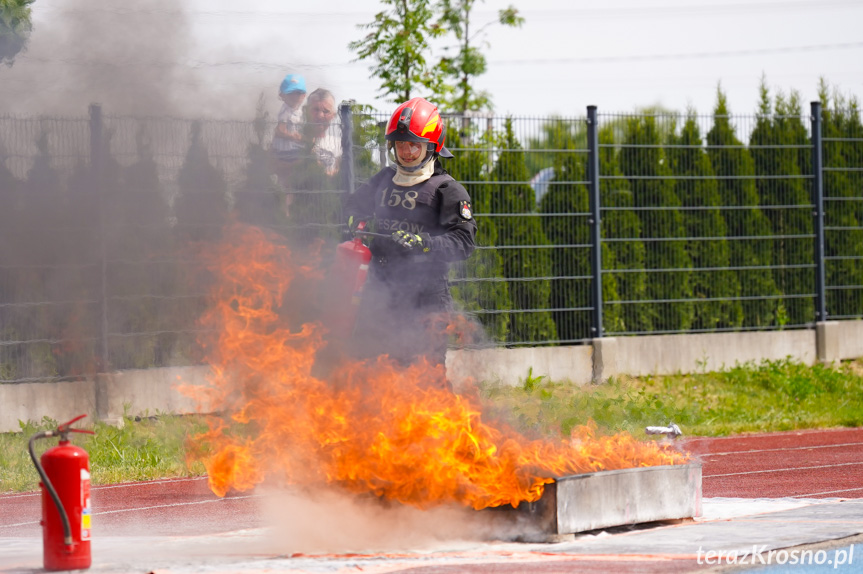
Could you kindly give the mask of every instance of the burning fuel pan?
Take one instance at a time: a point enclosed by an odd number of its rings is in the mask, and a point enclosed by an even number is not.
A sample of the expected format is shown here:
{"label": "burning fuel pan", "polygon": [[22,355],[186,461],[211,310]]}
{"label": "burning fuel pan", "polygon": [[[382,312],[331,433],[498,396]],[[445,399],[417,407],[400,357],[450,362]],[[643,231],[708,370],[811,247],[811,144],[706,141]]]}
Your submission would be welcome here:
{"label": "burning fuel pan", "polygon": [[521,503],[515,510],[511,507],[498,509],[520,522],[526,520],[535,528],[548,535],[570,534],[605,528],[651,522],[695,517],[701,515],[702,469],[700,464],[645,467],[589,473],[558,478],[555,482],[547,485],[541,498],[533,503]]}

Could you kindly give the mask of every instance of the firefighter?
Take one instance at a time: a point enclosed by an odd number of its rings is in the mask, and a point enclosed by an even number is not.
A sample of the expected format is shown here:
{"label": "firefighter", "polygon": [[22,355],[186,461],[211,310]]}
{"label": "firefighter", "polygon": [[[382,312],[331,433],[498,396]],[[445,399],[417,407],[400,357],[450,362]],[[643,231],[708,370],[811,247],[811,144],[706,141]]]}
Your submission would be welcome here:
{"label": "firefighter", "polygon": [[448,284],[449,263],[467,259],[474,249],[477,226],[474,220],[470,198],[465,188],[444,170],[440,158],[454,157],[445,147],[445,128],[437,106],[418,96],[398,106],[388,122],[385,134],[391,165],[384,168],[346,199],[345,211],[350,229],[355,231],[360,222],[367,222],[377,235],[369,245],[372,256],[354,331],[355,350],[364,358],[387,355],[404,365],[424,356],[433,364],[444,364],[447,344],[446,320],[453,303]]}

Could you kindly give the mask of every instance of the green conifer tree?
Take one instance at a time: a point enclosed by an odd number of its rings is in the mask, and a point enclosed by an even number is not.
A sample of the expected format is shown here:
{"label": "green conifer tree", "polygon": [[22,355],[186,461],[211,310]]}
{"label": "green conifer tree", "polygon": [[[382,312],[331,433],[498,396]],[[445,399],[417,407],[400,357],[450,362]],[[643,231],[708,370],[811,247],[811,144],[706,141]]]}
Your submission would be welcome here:
{"label": "green conifer tree", "polygon": [[[63,249],[58,248],[66,240],[63,197],[64,186],[60,173],[53,165],[48,132],[43,130],[35,143],[38,152],[24,182],[24,195],[16,234],[20,242],[11,264],[17,266],[14,289],[9,299],[13,302],[42,302],[60,299],[64,282],[59,265],[63,263]],[[22,366],[18,374],[24,378],[55,378],[61,375],[55,346],[45,341],[62,340],[62,330],[57,322],[61,314],[68,311],[60,306],[39,304],[14,309],[8,320],[17,325],[19,340],[31,342],[17,346],[18,364]]]}
{"label": "green conifer tree", "polygon": [[[184,264],[177,261],[169,228],[169,209],[161,183],[146,123],[140,123],[136,135],[136,161],[122,169],[122,185],[109,193],[110,226],[106,229],[109,239],[109,285],[113,298],[108,309],[113,332],[122,333],[155,333],[159,334],[118,337],[111,341],[112,367],[117,368],[141,368],[170,365],[177,356],[182,356],[182,346],[177,343],[185,337],[180,331],[193,328],[197,316],[190,311],[199,311],[202,301],[185,297],[177,297],[179,268]],[[191,343],[193,336],[185,335],[187,347]]]}
{"label": "green conifer tree", "polygon": [[456,180],[463,183],[471,198],[474,213],[480,215],[476,218],[477,226],[477,251],[463,264],[453,266],[451,277],[453,281],[452,295],[465,311],[476,314],[487,335],[494,341],[506,341],[509,332],[510,314],[505,312],[513,308],[507,282],[503,281],[503,260],[499,250],[487,248],[496,246],[498,236],[494,218],[481,216],[490,212],[490,185],[486,183],[489,159],[488,153],[480,149],[464,149],[462,137],[453,122],[447,133],[447,147],[453,150],[454,158],[446,160],[445,168]]}
{"label": "green conifer tree", "polygon": [[814,293],[814,273],[808,266],[814,261],[812,234],[811,197],[799,161],[800,157],[797,146],[809,146],[806,130],[800,122],[799,96],[794,94],[787,100],[781,93],[777,96],[773,111],[766,83],[762,79],[760,104],[758,118],[750,139],[750,149],[755,166],[756,186],[763,212],[770,222],[775,241],[773,247],[774,280],[778,289],[786,297],[783,301],[788,320],[792,325],[801,325],[814,321],[814,301],[812,297],[800,297]]}
{"label": "green conifer tree", "polygon": [[108,356],[102,358],[101,347],[94,342],[83,344],[87,339],[96,340],[101,336],[101,306],[90,302],[107,297],[108,311],[108,334],[117,332],[111,321],[115,293],[108,282],[104,294],[99,280],[101,273],[97,271],[103,262],[109,262],[108,248],[113,246],[107,231],[115,224],[108,206],[109,199],[121,187],[119,162],[110,154],[113,130],[105,129],[101,135],[102,146],[98,158],[92,156],[89,162],[80,161],[66,183],[66,191],[63,203],[65,213],[64,240],[57,248],[66,262],[87,266],[76,272],[62,271],[64,289],[70,299],[82,302],[72,304],[72,309],[66,309],[56,323],[62,330],[65,338],[74,341],[58,351],[58,370],[65,376],[92,373],[98,364],[100,368],[112,368],[110,347],[113,337],[107,334],[109,347]]}
{"label": "green conifer tree", "polygon": [[[6,165],[8,157],[4,146],[0,142],[0,200],[6,208],[0,209],[0,227],[3,231],[0,235],[0,268],[9,266],[16,260],[16,252],[20,250],[19,224],[23,202],[22,183]],[[2,345],[0,349],[0,384],[17,379],[20,375],[20,359],[22,355],[20,345]],[[16,333],[23,326],[15,307],[9,307],[3,310],[4,319],[0,325],[0,340],[7,341],[22,340]],[[16,277],[14,272],[7,272],[8,278],[0,288],[0,302],[7,303],[13,302],[16,289]]]}
{"label": "green conifer tree", "polygon": [[[863,187],[863,173],[853,169],[863,167],[863,128],[855,99],[844,97],[837,89],[830,96],[826,82],[822,80],[819,87],[819,98],[822,104],[823,165],[827,168],[823,174],[825,205],[825,255],[829,258],[826,264],[826,284],[830,287],[850,287],[863,285],[863,204],[860,200],[860,191]],[[826,296],[828,317],[849,318],[863,316],[863,288],[828,289]]]}
{"label": "green conifer tree", "polygon": [[283,206],[284,198],[280,188],[271,177],[272,172],[270,163],[272,159],[265,145],[265,136],[270,127],[269,114],[266,110],[264,97],[261,93],[257,103],[252,128],[254,137],[247,145],[247,160],[243,181],[234,194],[234,211],[238,221],[264,227],[273,227],[284,224],[285,213]]}
{"label": "green conifer tree", "polygon": [[680,132],[671,134],[667,151],[672,173],[676,176],[675,190],[684,208],[682,212],[687,237],[691,238],[687,243],[687,249],[693,265],[692,284],[694,300],[694,317],[692,328],[702,330],[740,327],[743,319],[742,305],[739,299],[740,287],[735,273],[727,269],[730,265],[730,250],[726,239],[726,225],[720,210],[721,201],[714,172],[704,149],[700,131],[694,110],[690,110]]}
{"label": "green conifer tree", "polygon": [[[646,299],[647,277],[645,271],[645,247],[641,239],[641,223],[633,208],[634,202],[630,185],[620,168],[618,147],[615,142],[616,125],[611,124],[601,127],[598,135],[599,142],[600,186],[602,211],[602,238],[609,239],[603,245],[608,247],[609,257],[603,249],[604,316],[611,316],[611,320],[604,320],[607,333],[622,332],[650,332],[653,326],[643,304],[620,304],[615,301],[642,301]],[[605,286],[610,278],[614,279],[617,296],[605,292]]]}
{"label": "green conifer tree", "polygon": [[190,145],[177,179],[179,195],[174,204],[174,212],[177,219],[177,229],[180,239],[197,241],[217,239],[221,234],[221,229],[227,219],[227,184],[220,170],[210,163],[208,151],[203,136],[203,124],[197,120],[190,124]]}
{"label": "green conifer tree", "polygon": [[621,168],[629,179],[636,208],[654,208],[638,211],[645,247],[646,270],[666,270],[647,273],[647,296],[651,301],[674,300],[668,303],[652,303],[645,305],[645,309],[655,330],[664,331],[686,330],[691,326],[693,317],[691,276],[691,260],[686,250],[685,231],[682,215],[676,208],[680,206],[680,201],[674,191],[674,183],[662,147],[655,116],[634,117],[628,121],[620,158]]}
{"label": "green conifer tree", "polygon": [[[558,120],[561,125],[557,131],[570,137],[558,138],[553,157],[555,175],[540,203],[540,212],[554,215],[542,218],[544,232],[551,243],[556,246],[551,252],[553,276],[559,277],[551,283],[551,307],[559,338],[563,341],[573,341],[591,338],[595,334],[591,331],[593,302],[591,298],[591,247],[564,247],[574,245],[590,245],[589,208],[589,191],[586,183],[586,166],[587,156],[573,151],[583,129],[579,130],[584,124],[574,126],[569,122]],[[621,331],[620,310],[617,305],[603,310],[603,329]],[[602,276],[603,300],[618,300],[615,275]],[[602,260],[604,266],[614,265],[612,253],[607,244],[602,244]],[[571,309],[585,309],[577,311]]]}
{"label": "green conifer tree", "polygon": [[708,153],[713,170],[716,175],[727,229],[732,267],[737,268],[736,273],[740,284],[745,327],[760,327],[773,325],[777,318],[777,290],[770,270],[764,268],[772,264],[773,247],[769,222],[759,208],[759,200],[754,180],[755,168],[751,155],[736,136],[734,127],[731,123],[725,94],[718,88],[713,125],[707,135]]}
{"label": "green conifer tree", "polygon": [[547,247],[548,243],[536,214],[535,192],[527,183],[529,179],[522,149],[514,134],[512,120],[508,118],[501,139],[499,155],[492,171],[490,180],[497,183],[490,197],[490,212],[502,216],[497,219],[498,243],[502,250],[504,276],[511,281],[510,290],[514,309],[524,311],[511,314],[510,342],[543,342],[557,340],[557,335],[554,323],[548,310],[550,303],[550,286],[547,278],[551,275],[551,256]]}
{"label": "green conifer tree", "polygon": [[7,165],[8,154],[4,145],[0,141],[0,201],[6,207],[0,210],[0,229],[4,230],[0,237],[0,265],[7,265],[15,250],[17,239],[14,235],[22,206],[22,184]]}

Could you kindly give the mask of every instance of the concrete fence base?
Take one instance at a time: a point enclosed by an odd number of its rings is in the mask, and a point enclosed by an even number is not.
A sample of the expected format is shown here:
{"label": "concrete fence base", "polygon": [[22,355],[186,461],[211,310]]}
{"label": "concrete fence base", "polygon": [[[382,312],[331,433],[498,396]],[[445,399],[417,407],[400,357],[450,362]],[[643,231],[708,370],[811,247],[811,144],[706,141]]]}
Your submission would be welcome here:
{"label": "concrete fence base", "polygon": [[88,414],[88,420],[98,419],[113,424],[121,424],[124,415],[187,414],[206,411],[206,405],[199,406],[196,401],[180,392],[179,388],[181,384],[204,385],[210,369],[206,366],[172,367],[122,371],[100,374],[86,380],[67,382],[7,384],[0,385],[0,432],[20,431],[19,421],[39,421],[46,416],[61,422],[71,419],[80,414]]}
{"label": "concrete fence base", "polygon": [[[447,375],[457,390],[482,381],[508,386],[523,385],[529,376],[580,385],[603,382],[620,373],[636,376],[716,371],[743,363],[790,358],[808,364],[863,357],[863,321],[831,321],[817,324],[815,329],[803,330],[640,336],[596,339],[592,344],[556,347],[497,348],[478,350],[452,350],[447,355]],[[182,414],[208,411],[207,406],[180,392],[180,385],[205,385],[209,370],[206,366],[121,371],[102,374],[79,382],[0,384],[0,432],[19,431],[19,421],[40,421],[44,415],[62,422],[83,413],[110,423],[121,423],[123,415]]]}

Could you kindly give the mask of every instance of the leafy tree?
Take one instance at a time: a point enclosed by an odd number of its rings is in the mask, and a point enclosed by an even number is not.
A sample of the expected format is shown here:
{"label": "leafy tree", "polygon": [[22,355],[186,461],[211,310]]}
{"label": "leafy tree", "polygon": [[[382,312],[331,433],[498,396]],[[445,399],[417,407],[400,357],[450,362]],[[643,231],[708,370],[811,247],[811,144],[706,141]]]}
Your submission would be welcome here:
{"label": "leafy tree", "polygon": [[744,320],[743,327],[761,327],[771,325],[781,317],[776,298],[778,291],[769,268],[773,259],[773,249],[770,224],[760,209],[758,195],[753,177],[755,173],[754,163],[749,152],[735,134],[735,129],[730,120],[726,97],[719,87],[717,91],[717,102],[714,112],[713,125],[707,135],[708,155],[718,183],[718,188],[729,240],[731,265],[735,267],[741,292]]}
{"label": "leafy tree", "polygon": [[675,191],[685,209],[682,213],[687,237],[691,238],[687,243],[687,249],[693,265],[692,282],[694,301],[694,317],[692,328],[702,330],[739,327],[743,320],[743,310],[739,299],[740,287],[736,275],[727,269],[730,265],[730,249],[725,239],[727,228],[720,210],[721,202],[716,179],[708,157],[702,145],[702,139],[694,110],[690,110],[680,133],[671,133],[667,152],[671,169],[676,178]]}
{"label": "leafy tree", "polygon": [[0,61],[11,67],[14,63],[15,57],[26,48],[29,35],[32,30],[30,5],[36,0],[3,0],[0,4]]}
{"label": "leafy tree", "polygon": [[[447,147],[454,150],[454,158],[445,161],[445,168],[457,181],[462,182],[470,196],[477,223],[477,242],[478,248],[466,262],[454,266],[451,274],[453,281],[452,295],[467,312],[476,313],[488,336],[495,341],[505,341],[510,327],[510,314],[505,312],[513,308],[507,282],[500,280],[503,275],[503,259],[500,250],[489,248],[497,245],[498,233],[494,218],[482,216],[490,212],[491,188],[487,182],[489,157],[485,150],[475,148],[465,149],[461,136],[456,129],[448,130]],[[483,310],[491,312],[478,313]]]}
{"label": "leafy tree", "polygon": [[[863,285],[863,205],[860,199],[860,191],[863,187],[863,173],[852,170],[863,167],[863,145],[850,139],[863,140],[863,132],[858,105],[855,98],[846,98],[837,89],[830,94],[826,82],[822,80],[819,87],[819,98],[822,104],[823,166],[831,169],[824,171],[825,226],[832,229],[825,230],[825,255],[830,258],[826,263],[826,284],[833,287],[858,286]],[[828,290],[826,295],[828,317],[860,317],[863,312],[863,288]]]}
{"label": "leafy tree", "polygon": [[483,24],[476,30],[472,29],[472,15],[478,0],[441,0],[441,7],[443,11],[442,23],[454,35],[458,42],[458,53],[453,57],[446,57],[441,60],[441,66],[447,77],[452,79],[456,85],[454,90],[447,90],[436,95],[448,110],[454,111],[463,115],[469,110],[491,109],[491,100],[488,92],[476,89],[474,85],[474,79],[485,73],[487,69],[486,59],[476,44],[488,26],[495,23],[512,27],[519,27],[525,22],[513,5],[499,11],[497,20]]}
{"label": "leafy tree", "polygon": [[638,116],[628,121],[619,161],[621,168],[630,182],[634,201],[638,211],[645,248],[645,262],[647,270],[657,270],[648,273],[646,294],[650,301],[675,300],[669,303],[645,303],[644,310],[655,330],[666,331],[687,330],[693,320],[691,273],[691,260],[686,250],[683,217],[678,209],[681,203],[674,190],[674,182],[663,151],[655,116]]}
{"label": "leafy tree", "polygon": [[434,6],[422,0],[381,0],[386,9],[377,13],[373,22],[359,25],[359,28],[370,31],[364,38],[349,43],[348,47],[357,54],[357,60],[369,60],[373,61],[372,74],[381,80],[380,94],[397,103],[408,100],[419,92],[440,94],[444,92],[444,70],[430,59],[430,42],[445,33],[444,27],[436,20]]}
{"label": "leafy tree", "polygon": [[[641,301],[646,299],[647,279],[645,270],[645,247],[641,239],[641,222],[633,209],[634,201],[629,182],[623,175],[619,163],[619,152],[615,143],[615,124],[601,126],[599,133],[599,159],[601,175],[600,186],[602,213],[602,236],[604,240],[611,239],[616,241],[603,241],[603,266],[604,327],[608,333],[623,332],[649,332],[653,327],[641,304],[619,304],[615,301]],[[618,296],[605,290],[613,278]]]}
{"label": "leafy tree", "polygon": [[550,296],[550,286],[547,279],[551,274],[551,259],[546,238],[537,214],[534,190],[526,183],[528,178],[523,151],[514,134],[512,120],[508,119],[501,139],[499,155],[491,173],[490,182],[498,182],[490,198],[490,213],[497,215],[498,245],[502,250],[504,276],[511,281],[510,292],[515,309],[526,311],[512,314],[510,337],[511,342],[534,342],[555,341],[557,337],[555,325],[549,312]]}
{"label": "leafy tree", "polygon": [[[353,146],[352,151],[354,178],[359,181],[366,181],[382,167],[376,159],[382,147],[385,147],[384,130],[378,121],[371,106],[351,103],[351,113],[353,126]],[[346,161],[349,156],[345,153],[342,161]]]}
{"label": "leafy tree", "polygon": [[778,289],[787,297],[783,301],[788,320],[795,325],[802,325],[814,320],[814,303],[812,298],[798,296],[814,293],[813,274],[811,268],[798,268],[793,266],[811,265],[813,258],[811,203],[811,196],[802,177],[804,167],[799,164],[800,157],[797,146],[809,147],[807,131],[800,122],[800,111],[799,95],[794,93],[787,99],[781,94],[777,96],[773,111],[766,82],[762,79],[760,107],[756,124],[750,138],[750,149],[755,166],[756,186],[763,211],[770,223],[775,240],[773,248],[774,280]]}

